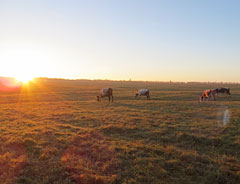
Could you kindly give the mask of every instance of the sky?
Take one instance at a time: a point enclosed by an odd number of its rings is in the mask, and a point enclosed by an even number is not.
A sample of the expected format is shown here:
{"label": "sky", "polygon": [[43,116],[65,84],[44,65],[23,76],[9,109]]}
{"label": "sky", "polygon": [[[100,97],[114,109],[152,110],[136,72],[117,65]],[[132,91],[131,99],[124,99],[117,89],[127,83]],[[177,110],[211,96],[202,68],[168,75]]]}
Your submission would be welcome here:
{"label": "sky", "polygon": [[0,0],[0,76],[23,78],[42,77],[76,79],[146,80],[153,81],[183,81],[240,82],[240,1],[226,0],[119,0],[11,0]]}

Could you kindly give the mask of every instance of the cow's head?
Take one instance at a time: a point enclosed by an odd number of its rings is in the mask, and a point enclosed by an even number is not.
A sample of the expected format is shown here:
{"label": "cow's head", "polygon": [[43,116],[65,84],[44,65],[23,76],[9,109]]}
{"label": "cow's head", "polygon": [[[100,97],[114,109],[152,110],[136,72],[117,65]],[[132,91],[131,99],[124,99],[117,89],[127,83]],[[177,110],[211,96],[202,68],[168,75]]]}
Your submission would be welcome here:
{"label": "cow's head", "polygon": [[95,96],[97,97],[97,101],[100,101],[100,96],[98,95],[99,96]]}
{"label": "cow's head", "polygon": [[227,94],[231,95],[230,90],[230,88],[227,88]]}
{"label": "cow's head", "polygon": [[135,99],[139,94],[138,91],[135,95]]}

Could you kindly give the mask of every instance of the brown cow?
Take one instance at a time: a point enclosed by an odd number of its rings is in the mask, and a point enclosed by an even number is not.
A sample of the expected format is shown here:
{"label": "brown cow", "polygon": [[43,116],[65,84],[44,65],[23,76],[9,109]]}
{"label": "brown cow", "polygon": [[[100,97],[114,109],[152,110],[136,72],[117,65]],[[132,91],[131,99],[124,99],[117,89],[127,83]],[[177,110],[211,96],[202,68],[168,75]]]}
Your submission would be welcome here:
{"label": "brown cow", "polygon": [[112,98],[112,103],[113,101],[113,92],[112,88],[103,88],[105,89],[101,89],[101,91],[99,95],[97,97],[97,101],[101,101],[101,98],[108,97],[109,99],[109,103],[111,98]]}
{"label": "brown cow", "polygon": [[211,98],[213,98],[215,102],[215,98],[216,90],[207,89],[209,90],[204,90],[202,96],[200,98],[200,102],[204,100],[204,99],[208,99],[209,100]]}

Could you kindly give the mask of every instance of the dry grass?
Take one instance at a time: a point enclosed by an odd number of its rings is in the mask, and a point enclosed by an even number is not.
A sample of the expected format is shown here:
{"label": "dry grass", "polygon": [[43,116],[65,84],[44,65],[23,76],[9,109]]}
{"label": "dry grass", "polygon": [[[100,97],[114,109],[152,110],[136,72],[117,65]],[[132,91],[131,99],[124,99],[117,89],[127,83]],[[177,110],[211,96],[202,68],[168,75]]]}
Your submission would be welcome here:
{"label": "dry grass", "polygon": [[62,160],[66,166],[67,169],[71,175],[71,176],[78,184],[85,183],[98,183],[96,184],[112,183],[116,180],[116,176],[118,172],[119,164],[118,158],[113,146],[100,134],[96,132],[90,132],[86,133],[83,133],[76,137],[64,154]]}
{"label": "dry grass", "polygon": [[[0,151],[0,183],[22,183],[26,184],[53,183],[67,184],[72,183],[240,183],[240,85],[228,85],[232,90],[233,95],[231,101],[225,95],[217,97],[217,101],[197,103],[203,89],[219,87],[221,85],[211,84],[175,84],[132,82],[88,81],[39,80],[15,92],[0,92],[0,138],[1,142]],[[107,99],[100,103],[96,102],[95,96],[102,87],[110,87],[114,89],[115,103],[109,103]],[[149,88],[151,92],[151,101],[143,97],[137,100],[134,99],[134,93],[139,88]],[[222,123],[225,110],[228,110],[230,119],[226,125]]]}
{"label": "dry grass", "polygon": [[1,140],[2,144],[3,143],[0,148],[0,183],[13,183],[13,182],[19,175],[22,171],[24,169],[26,157],[26,153],[24,145],[20,142],[9,142],[6,140]]}

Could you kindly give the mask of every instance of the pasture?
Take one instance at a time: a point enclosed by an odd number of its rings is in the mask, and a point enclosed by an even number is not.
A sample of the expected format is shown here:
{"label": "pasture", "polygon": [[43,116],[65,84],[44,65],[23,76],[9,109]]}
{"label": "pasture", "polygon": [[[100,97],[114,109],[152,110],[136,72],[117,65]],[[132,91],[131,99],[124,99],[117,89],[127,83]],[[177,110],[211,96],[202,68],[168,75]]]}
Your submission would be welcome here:
{"label": "pasture", "polygon": [[[16,92],[0,92],[0,183],[35,184],[68,184],[73,183],[86,184],[91,183],[102,184],[106,183],[135,184],[144,183],[148,184],[189,183],[240,183],[240,85],[227,84],[179,83],[124,82],[108,81],[68,80],[38,79]],[[232,97],[230,101],[227,95],[217,96],[217,101],[212,101],[199,103],[199,98],[203,90],[209,88],[226,87],[231,87]],[[102,87],[109,87],[113,88],[114,103],[109,103],[107,98],[97,103],[96,97]],[[141,88],[148,88],[151,92],[151,99],[147,101],[146,97],[134,98],[136,90]]]}

